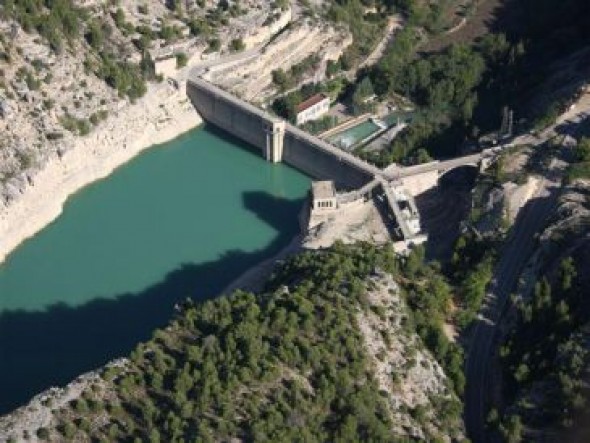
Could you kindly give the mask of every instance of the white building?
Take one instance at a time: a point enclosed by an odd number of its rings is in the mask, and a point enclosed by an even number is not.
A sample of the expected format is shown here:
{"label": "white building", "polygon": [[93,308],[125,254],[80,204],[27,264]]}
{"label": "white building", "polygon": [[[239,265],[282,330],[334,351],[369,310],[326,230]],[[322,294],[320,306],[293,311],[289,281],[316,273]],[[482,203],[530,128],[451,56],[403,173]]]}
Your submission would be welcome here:
{"label": "white building", "polygon": [[328,96],[320,93],[311,97],[299,104],[296,108],[296,124],[300,125],[308,121],[317,119],[329,111],[330,104],[330,100]]}
{"label": "white building", "polygon": [[312,212],[323,212],[336,210],[338,207],[336,192],[333,181],[314,181],[312,184]]}

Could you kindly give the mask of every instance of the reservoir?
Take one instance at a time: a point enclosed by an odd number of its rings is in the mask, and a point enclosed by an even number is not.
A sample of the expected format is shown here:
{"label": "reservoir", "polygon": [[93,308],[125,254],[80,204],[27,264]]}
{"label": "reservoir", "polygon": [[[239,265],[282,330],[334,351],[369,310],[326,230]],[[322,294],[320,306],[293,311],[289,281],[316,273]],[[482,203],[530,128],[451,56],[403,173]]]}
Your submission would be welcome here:
{"label": "reservoir", "polygon": [[115,171],[112,175],[85,188],[68,200],[60,217],[33,238],[25,242],[0,265],[0,416],[26,402],[34,395],[51,386],[62,385],[76,377],[130,351],[136,343],[149,338],[154,328],[165,325],[172,315],[175,303],[187,297],[202,299],[214,296],[247,269],[278,252],[299,232],[298,216],[310,184],[309,178],[286,165],[267,163],[258,152],[243,143],[206,125],[163,145],[149,150]]}

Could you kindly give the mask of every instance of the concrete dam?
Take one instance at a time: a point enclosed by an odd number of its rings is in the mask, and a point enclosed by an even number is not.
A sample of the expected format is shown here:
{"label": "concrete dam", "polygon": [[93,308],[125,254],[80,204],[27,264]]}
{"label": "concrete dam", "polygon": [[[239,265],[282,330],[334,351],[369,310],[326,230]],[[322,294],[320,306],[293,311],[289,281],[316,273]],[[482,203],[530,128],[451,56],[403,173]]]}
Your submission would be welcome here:
{"label": "concrete dam", "polygon": [[193,105],[205,121],[218,127],[260,149],[264,157],[271,162],[284,162],[316,179],[333,180],[338,189],[355,189],[367,184],[382,173],[379,169],[280,119],[267,113],[200,78],[192,78],[187,81],[187,94]]}

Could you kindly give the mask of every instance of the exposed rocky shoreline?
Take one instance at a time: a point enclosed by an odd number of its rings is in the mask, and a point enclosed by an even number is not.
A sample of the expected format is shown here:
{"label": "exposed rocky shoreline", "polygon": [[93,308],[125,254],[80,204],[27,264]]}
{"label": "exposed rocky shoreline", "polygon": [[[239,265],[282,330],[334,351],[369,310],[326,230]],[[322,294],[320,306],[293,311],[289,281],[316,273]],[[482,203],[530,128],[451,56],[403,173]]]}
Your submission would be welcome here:
{"label": "exposed rocky shoreline", "polygon": [[186,96],[183,85],[169,83],[151,84],[146,95],[135,103],[127,105],[104,121],[89,135],[73,139],[63,152],[50,157],[42,168],[29,178],[13,200],[0,205],[0,263],[24,240],[34,235],[59,215],[67,198],[85,186],[108,175],[115,169],[133,158],[147,148],[170,140],[199,125],[202,121]]}
{"label": "exposed rocky shoreline", "polygon": [[98,369],[83,374],[63,387],[52,387],[33,397],[27,404],[0,418],[0,442],[8,441],[16,435],[29,435],[28,441],[33,442],[41,441],[35,433],[38,429],[50,426],[53,418],[53,411],[68,406],[70,402],[77,399],[88,388],[94,385],[106,386],[101,374],[110,368],[125,368],[128,362],[126,358],[119,358]]}

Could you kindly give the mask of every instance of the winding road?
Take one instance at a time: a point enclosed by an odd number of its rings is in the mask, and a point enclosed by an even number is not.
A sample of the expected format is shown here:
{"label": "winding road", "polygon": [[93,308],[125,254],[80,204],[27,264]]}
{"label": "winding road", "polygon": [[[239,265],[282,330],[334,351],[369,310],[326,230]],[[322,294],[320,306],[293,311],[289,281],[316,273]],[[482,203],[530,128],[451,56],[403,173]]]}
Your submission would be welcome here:
{"label": "winding road", "polygon": [[[536,236],[543,228],[556,205],[559,192],[562,171],[552,166],[540,183],[537,191],[518,217],[505,244],[495,270],[469,344],[465,369],[466,380],[465,403],[465,419],[468,435],[474,443],[486,442],[490,439],[486,427],[486,419],[490,390],[491,370],[496,353],[495,340],[499,322],[504,312],[510,293],[515,287],[524,265],[535,249]],[[556,128],[566,120],[572,124],[568,131],[570,136],[577,136],[590,112],[590,96],[584,96],[578,102],[577,110],[572,112],[573,108],[561,116],[556,123],[542,132],[541,137],[535,139],[535,144],[541,144],[556,134]]]}
{"label": "winding road", "polygon": [[521,212],[505,245],[495,269],[494,274],[472,336],[465,368],[467,382],[465,396],[465,418],[468,434],[474,443],[488,441],[485,423],[487,412],[487,403],[490,390],[490,372],[495,354],[494,341],[498,325],[511,292],[515,286],[521,271],[534,249],[536,240],[535,234],[541,230],[555,205],[557,193],[549,181],[543,179],[537,194]]}

